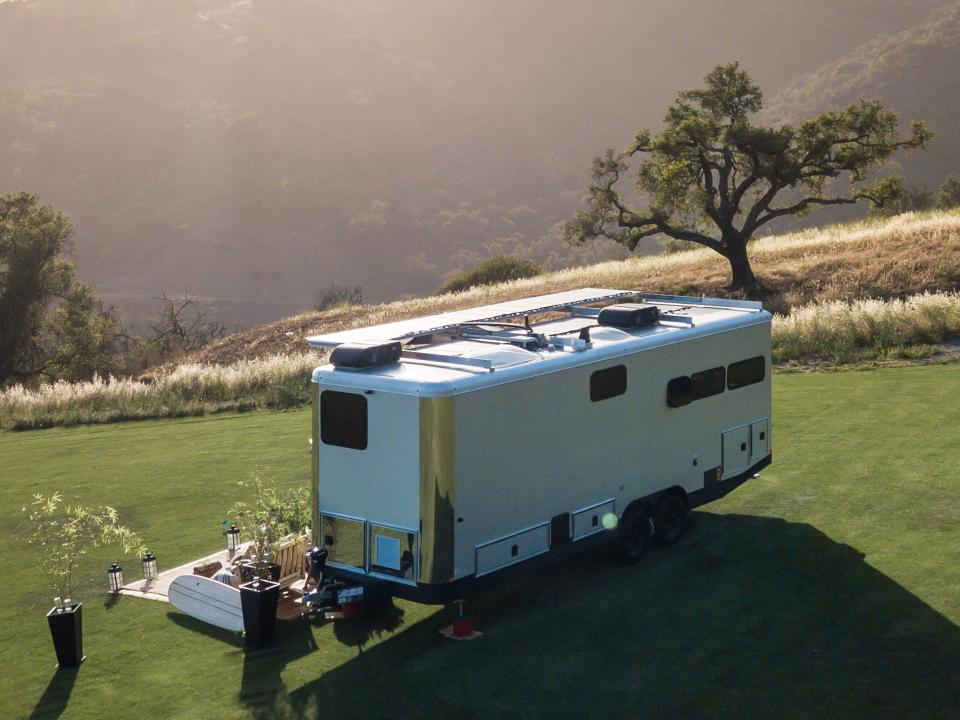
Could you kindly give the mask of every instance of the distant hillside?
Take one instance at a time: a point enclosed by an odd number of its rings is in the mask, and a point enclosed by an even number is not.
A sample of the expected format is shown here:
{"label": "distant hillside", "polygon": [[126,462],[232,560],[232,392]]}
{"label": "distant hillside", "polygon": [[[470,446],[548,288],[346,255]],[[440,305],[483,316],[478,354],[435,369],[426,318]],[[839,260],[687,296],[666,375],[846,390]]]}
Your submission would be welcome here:
{"label": "distant hillside", "polygon": [[837,0],[811,5],[789,0],[607,2],[587,5],[579,0],[413,2],[285,0],[28,0],[0,5],[0,192],[32,190],[71,215],[77,228],[75,251],[81,278],[135,319],[152,314],[157,294],[188,292],[211,303],[213,314],[232,328],[306,309],[329,282],[361,286],[372,301],[430,292],[448,271],[473,266],[486,255],[520,251],[551,269],[615,255],[610,247],[577,252],[563,245],[551,228],[571,214],[586,187],[592,157],[610,146],[623,146],[643,125],[656,125],[676,91],[697,85],[711,65],[738,59],[770,93],[870,38],[914,25],[946,0]]}
{"label": "distant hillside", "polygon": [[[904,297],[928,291],[955,291],[960,289],[960,211],[945,213],[906,214],[890,219],[835,226],[757,240],[751,247],[752,266],[771,292],[766,304],[772,311],[784,313],[795,307],[817,301]],[[456,294],[422,298],[379,305],[346,307],[319,313],[309,313],[237,333],[212,344],[188,359],[192,362],[226,364],[278,354],[298,354],[306,349],[305,336],[342,329],[372,325],[472,306],[581,287],[610,287],[652,292],[727,297],[728,263],[713,251],[702,249],[666,256],[636,258],[587,266]]]}
{"label": "distant hillside", "polygon": [[929,152],[897,157],[891,168],[902,170],[911,184],[935,189],[947,175],[960,174],[960,74],[960,8],[955,4],[934,14],[928,21],[898,33],[882,37],[862,45],[846,56],[789,85],[768,103],[765,116],[773,122],[793,122],[825,110],[839,109],[861,98],[878,98],[904,118],[926,120],[936,134],[936,140]]}

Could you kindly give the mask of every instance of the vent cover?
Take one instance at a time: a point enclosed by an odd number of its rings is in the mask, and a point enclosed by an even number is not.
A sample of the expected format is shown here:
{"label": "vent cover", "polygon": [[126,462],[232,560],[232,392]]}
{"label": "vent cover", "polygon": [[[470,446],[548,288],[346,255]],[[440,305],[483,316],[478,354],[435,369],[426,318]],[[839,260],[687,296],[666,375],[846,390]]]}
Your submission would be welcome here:
{"label": "vent cover", "polygon": [[399,361],[403,347],[399,341],[375,345],[353,344],[343,344],[336,347],[332,352],[330,358],[331,364],[337,367],[359,369],[392,365]]}
{"label": "vent cover", "polygon": [[659,319],[659,310],[657,306],[652,304],[624,303],[609,306],[600,310],[597,323],[602,326],[610,326],[620,328],[634,328],[647,326],[657,323]]}

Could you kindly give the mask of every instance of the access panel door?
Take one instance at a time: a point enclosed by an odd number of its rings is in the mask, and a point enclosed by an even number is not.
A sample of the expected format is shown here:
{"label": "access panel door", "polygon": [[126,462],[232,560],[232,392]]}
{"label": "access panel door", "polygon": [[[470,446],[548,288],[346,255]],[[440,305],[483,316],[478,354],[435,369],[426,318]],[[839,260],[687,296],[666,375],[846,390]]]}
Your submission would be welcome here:
{"label": "access panel door", "polygon": [[770,451],[769,420],[764,419],[751,423],[751,445],[750,464],[753,465],[768,455]]}
{"label": "access panel door", "polygon": [[739,427],[730,429],[722,433],[723,454],[723,480],[732,477],[746,470],[750,464],[750,425],[744,425]]}

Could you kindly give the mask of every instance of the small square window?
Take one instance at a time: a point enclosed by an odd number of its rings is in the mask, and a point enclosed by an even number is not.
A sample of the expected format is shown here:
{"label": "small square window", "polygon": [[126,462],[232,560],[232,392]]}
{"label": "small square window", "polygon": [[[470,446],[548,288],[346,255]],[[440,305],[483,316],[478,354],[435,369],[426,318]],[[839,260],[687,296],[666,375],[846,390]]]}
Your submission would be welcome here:
{"label": "small square window", "polygon": [[359,450],[367,449],[368,433],[367,398],[360,394],[326,390],[321,393],[320,402],[320,422],[321,439],[324,444]]}
{"label": "small square window", "polygon": [[590,398],[592,402],[597,402],[625,394],[627,386],[627,371],[625,365],[620,365],[593,372],[590,377]]}

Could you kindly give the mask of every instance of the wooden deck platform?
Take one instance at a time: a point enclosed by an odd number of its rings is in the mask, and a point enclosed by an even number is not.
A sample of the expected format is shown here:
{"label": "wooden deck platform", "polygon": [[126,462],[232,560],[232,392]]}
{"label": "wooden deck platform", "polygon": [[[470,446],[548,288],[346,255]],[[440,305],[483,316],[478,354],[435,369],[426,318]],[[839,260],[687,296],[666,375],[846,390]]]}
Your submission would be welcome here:
{"label": "wooden deck platform", "polygon": [[152,581],[139,580],[125,584],[119,592],[122,595],[164,602],[168,602],[168,588],[175,578],[184,575],[192,575],[194,567],[210,562],[219,561],[225,566],[231,563],[234,558],[242,555],[242,549],[232,552],[225,550],[215,553],[162,572]]}
{"label": "wooden deck platform", "polygon": [[[184,575],[193,575],[194,567],[217,561],[227,567],[235,558],[243,555],[246,546],[242,546],[238,551],[230,551],[224,550],[205,556],[168,570],[160,572],[154,580],[148,582],[142,579],[125,584],[119,592],[121,595],[163,602],[169,602],[168,595],[169,588],[175,578]],[[281,597],[277,612],[278,619],[285,620],[291,620],[301,617],[304,613],[304,607],[296,601],[297,595],[284,590]]]}

